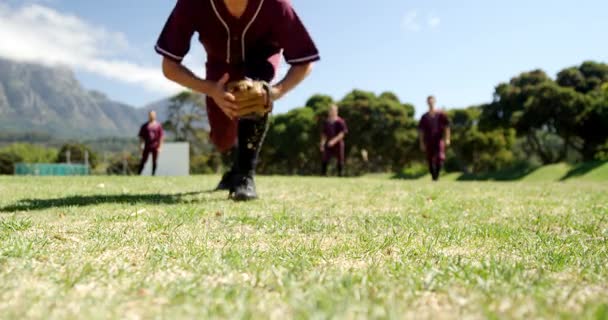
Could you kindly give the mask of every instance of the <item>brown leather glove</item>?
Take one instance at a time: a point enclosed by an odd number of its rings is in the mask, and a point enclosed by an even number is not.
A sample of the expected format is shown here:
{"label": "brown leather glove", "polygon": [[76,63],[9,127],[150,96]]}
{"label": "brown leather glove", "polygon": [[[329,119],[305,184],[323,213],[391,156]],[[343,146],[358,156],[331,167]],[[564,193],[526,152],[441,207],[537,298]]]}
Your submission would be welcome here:
{"label": "brown leather glove", "polygon": [[227,91],[234,95],[236,104],[238,105],[237,116],[241,118],[248,117],[262,117],[271,112],[273,108],[271,94],[271,86],[266,82],[247,79],[237,81],[229,82],[226,88]]}

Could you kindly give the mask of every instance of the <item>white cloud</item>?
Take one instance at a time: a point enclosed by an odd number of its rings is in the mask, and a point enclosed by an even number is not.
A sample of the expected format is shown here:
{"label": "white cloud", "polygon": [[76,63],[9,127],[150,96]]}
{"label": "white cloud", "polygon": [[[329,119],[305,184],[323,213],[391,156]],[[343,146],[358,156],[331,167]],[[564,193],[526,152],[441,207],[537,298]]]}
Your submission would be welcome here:
{"label": "white cloud", "polygon": [[414,10],[405,13],[402,20],[402,28],[406,31],[411,31],[415,32],[420,30],[419,17],[418,12]]}
{"label": "white cloud", "polygon": [[426,21],[424,19],[424,15],[420,14],[417,10],[411,10],[406,12],[403,16],[401,23],[403,30],[407,32],[417,32],[422,30],[427,27],[430,28],[437,28],[441,23],[441,18],[433,14],[428,14]]}
{"label": "white cloud", "polygon": [[121,53],[131,50],[126,36],[122,33],[109,31],[102,27],[92,25],[75,16],[65,14],[39,4],[30,4],[16,9],[0,3],[0,57],[19,61],[39,63],[47,65],[66,65],[75,69],[88,72],[111,79],[138,86],[150,92],[174,93],[180,88],[164,78],[159,67],[147,67],[120,57]]}
{"label": "white cloud", "polygon": [[438,27],[441,23],[441,19],[439,17],[432,15],[428,17],[428,22],[427,22],[429,27],[434,28]]}

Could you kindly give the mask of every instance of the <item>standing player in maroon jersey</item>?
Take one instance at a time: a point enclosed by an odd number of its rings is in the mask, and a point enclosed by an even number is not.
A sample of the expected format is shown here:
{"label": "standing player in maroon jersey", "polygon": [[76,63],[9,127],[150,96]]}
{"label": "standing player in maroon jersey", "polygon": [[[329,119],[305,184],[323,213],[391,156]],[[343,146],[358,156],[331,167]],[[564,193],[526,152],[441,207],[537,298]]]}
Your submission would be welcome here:
{"label": "standing player in maroon jersey", "polygon": [[322,175],[326,176],[329,162],[333,156],[337,159],[338,176],[342,176],[345,162],[345,143],[344,141],[345,135],[349,132],[345,121],[338,114],[338,108],[336,105],[332,105],[329,110],[328,117],[324,122],[322,128],[320,149],[323,155],[322,162]]}
{"label": "standing player in maroon jersey", "polygon": [[433,181],[438,181],[441,169],[445,160],[445,150],[451,143],[451,135],[449,119],[445,113],[436,109],[436,98],[430,95],[427,100],[429,111],[423,115],[419,123],[420,148],[426,153],[429,168]]}
{"label": "standing player in maroon jersey", "polygon": [[137,174],[141,175],[150,155],[152,155],[152,175],[154,176],[156,173],[158,157],[162,147],[164,136],[164,132],[161,124],[157,120],[156,111],[150,111],[148,115],[149,120],[140,127],[140,130],[138,135],[140,139],[140,149],[142,153],[142,156]]}
{"label": "standing player in maroon jersey", "polygon": [[[270,82],[274,79],[282,54],[291,66],[285,77],[271,88],[271,100],[277,100],[301,83],[312,70],[313,63],[320,59],[318,51],[309,34],[288,0],[178,0],[159,38],[155,50],[163,56],[163,72],[167,78],[183,86],[207,95],[207,111],[211,129],[210,138],[220,152],[227,152],[235,148],[236,159],[232,169],[224,175],[217,189],[229,189],[235,200],[248,200],[257,198],[254,180],[254,174],[258,155],[262,146],[268,123],[268,116],[261,119],[239,119],[235,117],[236,106],[234,96],[225,90],[226,82],[248,78]],[[207,53],[206,78],[202,80],[180,63],[189,51],[191,38],[197,32],[198,38]]]}

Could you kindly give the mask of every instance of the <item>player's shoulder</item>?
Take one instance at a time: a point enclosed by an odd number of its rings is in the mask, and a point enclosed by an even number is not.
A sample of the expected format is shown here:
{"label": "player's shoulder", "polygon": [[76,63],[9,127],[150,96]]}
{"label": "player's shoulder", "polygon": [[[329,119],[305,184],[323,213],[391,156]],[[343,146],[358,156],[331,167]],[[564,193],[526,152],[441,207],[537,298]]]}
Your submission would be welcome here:
{"label": "player's shoulder", "polygon": [[284,10],[292,8],[292,5],[291,0],[260,0],[262,1],[270,7],[279,10]]}

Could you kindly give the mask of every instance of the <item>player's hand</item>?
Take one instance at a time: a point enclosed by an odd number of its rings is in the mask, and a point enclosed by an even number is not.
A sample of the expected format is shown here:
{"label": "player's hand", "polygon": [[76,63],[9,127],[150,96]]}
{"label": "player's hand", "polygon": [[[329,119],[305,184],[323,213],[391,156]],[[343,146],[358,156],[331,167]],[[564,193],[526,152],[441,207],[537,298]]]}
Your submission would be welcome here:
{"label": "player's hand", "polygon": [[425,152],[426,149],[424,143],[420,143],[420,150],[424,152]]}
{"label": "player's hand", "polygon": [[281,90],[279,88],[272,86],[270,90],[270,96],[271,94],[270,101],[276,101],[282,98],[283,94]]}
{"label": "player's hand", "polygon": [[235,96],[225,90],[225,86],[229,79],[229,75],[226,73],[217,83],[213,90],[210,94],[210,96],[222,111],[231,119],[235,118],[238,107],[235,102]]}
{"label": "player's hand", "polygon": [[451,145],[451,140],[450,139],[446,139],[445,142],[446,147],[452,146]]}
{"label": "player's hand", "polygon": [[321,152],[324,152],[325,150],[325,145],[324,144],[320,144],[320,148],[319,148]]}
{"label": "player's hand", "polygon": [[328,146],[330,147],[334,147],[336,143],[334,140],[332,140],[328,142]]}

